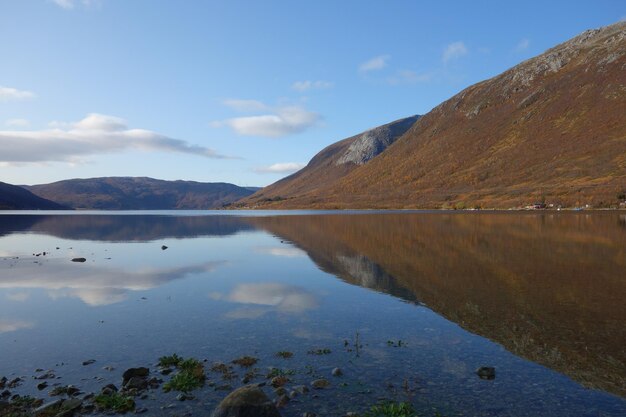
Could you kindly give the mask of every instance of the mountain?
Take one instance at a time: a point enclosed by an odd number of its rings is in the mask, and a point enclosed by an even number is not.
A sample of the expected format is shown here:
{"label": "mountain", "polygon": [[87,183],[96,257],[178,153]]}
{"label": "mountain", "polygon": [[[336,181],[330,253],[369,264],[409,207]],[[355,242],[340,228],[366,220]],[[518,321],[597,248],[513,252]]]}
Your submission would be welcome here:
{"label": "mountain", "polygon": [[470,86],[417,120],[404,134],[378,155],[337,175],[336,154],[344,152],[350,139],[333,144],[317,155],[305,169],[258,192],[243,203],[270,208],[426,208],[482,206],[503,208],[520,206],[540,200],[565,206],[592,205],[597,207],[617,205],[626,190],[626,21],[609,26],[588,31],[510,69],[495,77]]}
{"label": "mountain", "polygon": [[253,191],[227,183],[204,183],[189,181],[166,181],[143,177],[105,177],[99,178],[66,180],[48,184],[25,186],[28,190],[41,197],[46,198],[71,207],[81,209],[128,210],[176,209],[206,209],[219,208],[253,193]]}
{"label": "mountain", "polygon": [[330,145],[317,154],[303,169],[257,192],[250,199],[243,200],[247,204],[261,204],[280,200],[285,196],[309,194],[315,195],[327,185],[339,180],[360,166],[365,164],[381,153],[407,131],[421,117],[416,115],[398,120],[382,126],[377,127]]}
{"label": "mountain", "polygon": [[1,182],[0,183],[0,210],[63,210],[68,208],[49,200],[40,197],[21,187]]}

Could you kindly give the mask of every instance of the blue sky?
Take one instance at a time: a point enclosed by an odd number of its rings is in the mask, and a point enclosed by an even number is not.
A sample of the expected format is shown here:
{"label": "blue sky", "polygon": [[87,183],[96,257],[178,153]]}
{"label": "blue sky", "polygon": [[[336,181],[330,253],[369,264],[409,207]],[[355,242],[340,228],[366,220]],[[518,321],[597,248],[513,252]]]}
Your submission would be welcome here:
{"label": "blue sky", "polygon": [[626,19],[626,4],[623,0],[506,2],[498,1],[327,1],[33,0],[0,0],[0,181],[18,184],[36,184],[77,177],[114,176],[148,176],[157,178],[231,182],[240,185],[266,186],[293,171],[325,146],[375,126],[413,114],[422,114],[466,87],[492,76],[586,30]]}

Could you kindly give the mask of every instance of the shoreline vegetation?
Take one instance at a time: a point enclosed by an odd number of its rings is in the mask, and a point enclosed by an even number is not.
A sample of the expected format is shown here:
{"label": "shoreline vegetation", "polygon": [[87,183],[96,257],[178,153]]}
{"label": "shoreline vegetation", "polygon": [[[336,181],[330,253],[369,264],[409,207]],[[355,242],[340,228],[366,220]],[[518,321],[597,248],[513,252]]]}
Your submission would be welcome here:
{"label": "shoreline vegetation", "polygon": [[[129,413],[150,415],[171,410],[178,410],[177,403],[196,402],[203,412],[211,408],[210,404],[202,402],[207,390],[224,393],[222,399],[214,402],[211,416],[248,416],[250,412],[259,417],[279,417],[291,402],[300,403],[302,398],[306,398],[309,411],[299,412],[303,417],[316,417],[325,399],[321,392],[336,390],[346,390],[345,403],[334,404],[334,409],[325,408],[320,416],[329,413],[351,417],[442,417],[447,416],[431,405],[414,407],[415,390],[407,380],[387,384],[388,398],[373,398],[370,406],[358,406],[349,400],[349,394],[356,389],[368,390],[355,375],[346,378],[343,369],[336,367],[329,372],[323,367],[319,368],[309,365],[301,367],[293,360],[294,352],[280,351],[274,354],[275,366],[261,366],[259,358],[245,355],[228,362],[210,362],[206,359],[184,358],[176,353],[161,357],[152,365],[126,369],[116,384],[113,378],[92,377],[102,385],[99,391],[86,392],[78,385],[65,385],[57,380],[64,378],[60,371],[37,368],[31,376],[0,376],[0,417],[69,417],[81,415],[102,414],[112,415]],[[476,377],[488,381],[495,379],[495,367],[480,367],[475,372]],[[97,360],[91,359],[82,362],[82,366],[104,371],[112,375],[119,373],[113,366],[97,367]],[[48,396],[15,393],[21,388],[29,385]],[[326,347],[305,352],[310,356],[331,355],[332,351]],[[358,352],[359,347],[345,340],[344,346],[346,353]],[[388,341],[387,346],[391,348],[406,346],[402,341]],[[81,382],[91,378],[82,377]]]}

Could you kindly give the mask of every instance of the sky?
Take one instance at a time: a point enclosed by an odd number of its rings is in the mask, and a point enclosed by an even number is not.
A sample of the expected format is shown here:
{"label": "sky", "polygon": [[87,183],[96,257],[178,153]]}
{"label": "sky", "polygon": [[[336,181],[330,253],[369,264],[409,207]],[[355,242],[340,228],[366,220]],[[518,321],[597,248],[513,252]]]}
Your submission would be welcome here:
{"label": "sky", "polygon": [[86,0],[0,0],[0,181],[15,184],[41,184],[64,179],[109,176],[147,176],[161,179],[232,183],[245,186],[266,186],[302,167],[325,146],[378,125],[415,114],[423,114],[470,85],[493,76],[582,32],[626,19],[625,0],[504,2],[500,1],[332,1]]}

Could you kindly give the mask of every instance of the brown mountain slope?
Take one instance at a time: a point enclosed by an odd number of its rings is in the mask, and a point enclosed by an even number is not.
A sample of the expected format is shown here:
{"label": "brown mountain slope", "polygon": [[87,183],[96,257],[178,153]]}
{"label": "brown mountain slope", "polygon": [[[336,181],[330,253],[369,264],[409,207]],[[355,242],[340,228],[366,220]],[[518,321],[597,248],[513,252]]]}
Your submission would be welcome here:
{"label": "brown mountain slope", "polygon": [[[411,129],[377,157],[353,170],[336,182],[323,185],[323,179],[317,182],[321,186],[315,190],[281,194],[282,201],[269,202],[268,207],[385,208],[441,207],[460,203],[493,207],[508,207],[521,205],[543,198],[550,202],[569,206],[585,204],[600,206],[617,203],[618,197],[626,188],[626,21],[599,29],[588,31],[493,78],[471,86],[437,107],[416,122]],[[270,199],[269,188],[262,192]]]}
{"label": "brown mountain slope", "polygon": [[267,203],[280,200],[284,196],[298,195],[308,193],[316,193],[327,185],[332,183],[345,176],[356,168],[364,164],[381,153],[408,130],[420,117],[416,115],[401,119],[382,126],[377,127],[349,138],[337,142],[325,148],[312,158],[305,168],[259,191],[252,196],[244,200],[245,204]]}

